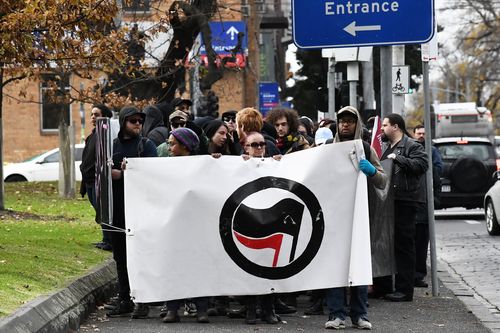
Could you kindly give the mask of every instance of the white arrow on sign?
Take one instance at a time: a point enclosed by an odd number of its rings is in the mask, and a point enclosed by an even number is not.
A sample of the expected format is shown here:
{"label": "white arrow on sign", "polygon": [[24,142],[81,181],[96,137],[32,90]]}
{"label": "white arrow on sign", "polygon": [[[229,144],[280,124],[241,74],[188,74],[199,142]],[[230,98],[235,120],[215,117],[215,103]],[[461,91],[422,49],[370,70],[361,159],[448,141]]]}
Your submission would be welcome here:
{"label": "white arrow on sign", "polygon": [[233,26],[231,26],[226,32],[226,34],[230,34],[231,36],[231,40],[234,40],[235,39],[235,35],[236,35],[240,32]]}
{"label": "white arrow on sign", "polygon": [[346,26],[343,30],[345,30],[345,31],[353,36],[356,36],[356,32],[359,31],[376,31],[381,30],[381,26],[380,25],[362,26],[356,26],[356,22],[354,20],[353,22]]}

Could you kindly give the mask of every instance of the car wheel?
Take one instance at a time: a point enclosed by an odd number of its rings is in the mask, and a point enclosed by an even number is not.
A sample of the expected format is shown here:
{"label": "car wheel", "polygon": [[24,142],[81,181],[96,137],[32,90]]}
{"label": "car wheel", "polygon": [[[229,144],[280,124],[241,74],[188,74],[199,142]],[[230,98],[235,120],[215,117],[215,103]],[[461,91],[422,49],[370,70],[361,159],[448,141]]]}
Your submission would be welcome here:
{"label": "car wheel", "polygon": [[490,235],[500,235],[500,226],[496,217],[495,211],[492,200],[488,200],[485,210],[485,214],[486,224],[487,230]]}
{"label": "car wheel", "polygon": [[450,169],[450,179],[453,187],[462,192],[469,193],[474,192],[478,192],[485,189],[490,178],[486,165],[481,161],[477,159],[469,157],[464,157],[456,160],[452,165]]}
{"label": "car wheel", "polygon": [[23,176],[21,175],[9,175],[5,180],[5,182],[24,182],[28,180]]}

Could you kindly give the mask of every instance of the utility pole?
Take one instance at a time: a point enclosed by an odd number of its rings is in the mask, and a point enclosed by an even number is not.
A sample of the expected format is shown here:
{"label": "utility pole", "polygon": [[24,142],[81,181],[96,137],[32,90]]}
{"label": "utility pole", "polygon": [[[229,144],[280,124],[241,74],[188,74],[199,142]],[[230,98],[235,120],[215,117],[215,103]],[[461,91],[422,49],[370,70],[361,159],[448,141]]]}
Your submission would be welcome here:
{"label": "utility pole", "polygon": [[375,95],[374,91],[373,72],[373,56],[367,61],[361,63],[362,67],[363,89],[363,97],[364,101],[365,109],[375,109]]}
{"label": "utility pole", "polygon": [[392,112],[392,81],[392,51],[391,46],[381,46],[380,49],[380,71],[381,83],[380,87],[381,103],[381,119],[386,118],[384,117]]}
{"label": "utility pole", "polygon": [[[392,61],[393,65],[405,65],[405,45],[397,45],[392,47]],[[394,113],[404,116],[405,112],[404,113],[405,94],[392,94],[392,109]]]}
{"label": "utility pole", "polygon": [[328,88],[328,110],[329,118],[333,120],[337,119],[336,118],[335,107],[336,80],[335,75],[335,67],[336,63],[334,55],[333,56],[329,58],[328,80],[327,84]]}
{"label": "utility pole", "polygon": [[260,17],[257,10],[257,6],[254,0],[248,0],[249,12],[249,16],[246,18],[248,35],[248,48],[249,50],[247,63],[244,76],[244,107],[258,107],[258,93],[257,89],[259,80],[259,60],[260,52],[259,54]]}

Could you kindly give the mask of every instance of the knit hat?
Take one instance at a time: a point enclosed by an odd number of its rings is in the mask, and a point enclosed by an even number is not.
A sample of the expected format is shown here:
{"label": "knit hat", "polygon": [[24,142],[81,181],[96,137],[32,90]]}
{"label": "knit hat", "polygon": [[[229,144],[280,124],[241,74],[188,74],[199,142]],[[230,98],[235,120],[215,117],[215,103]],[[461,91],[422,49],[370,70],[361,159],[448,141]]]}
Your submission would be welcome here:
{"label": "knit hat", "polygon": [[222,126],[226,126],[224,122],[220,120],[216,119],[217,120],[213,120],[207,123],[202,127],[209,140],[214,136],[218,129]]}
{"label": "knit hat", "polygon": [[198,147],[199,143],[199,139],[195,132],[188,128],[184,127],[179,127],[181,128],[174,129],[171,133],[177,140],[189,150],[189,152],[193,152]]}
{"label": "knit hat", "polygon": [[315,144],[318,146],[325,143],[328,139],[333,139],[333,135],[332,131],[328,128],[326,127],[322,127],[317,130],[315,134]]}

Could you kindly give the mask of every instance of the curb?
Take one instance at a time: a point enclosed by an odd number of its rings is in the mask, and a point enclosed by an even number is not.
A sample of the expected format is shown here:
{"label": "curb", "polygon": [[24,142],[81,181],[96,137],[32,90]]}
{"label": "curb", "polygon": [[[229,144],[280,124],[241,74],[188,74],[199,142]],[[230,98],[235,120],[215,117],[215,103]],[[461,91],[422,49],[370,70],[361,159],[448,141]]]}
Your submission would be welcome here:
{"label": "curb", "polygon": [[466,284],[446,261],[438,259],[438,265],[437,269],[440,282],[447,288],[464,304],[468,311],[474,315],[481,323],[485,327],[493,333],[500,333],[500,315],[497,309],[489,303]]}
{"label": "curb", "polygon": [[96,306],[97,301],[102,300],[114,293],[116,286],[116,267],[113,260],[109,259],[103,264],[93,269],[87,274],[70,283],[67,287],[48,295],[40,297],[24,305],[15,312],[0,321],[0,333],[65,333],[73,330],[77,330],[81,323]]}

